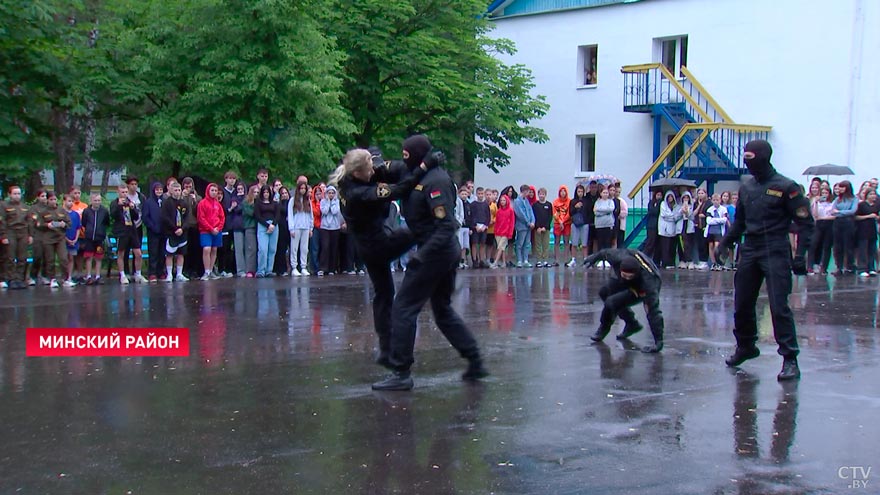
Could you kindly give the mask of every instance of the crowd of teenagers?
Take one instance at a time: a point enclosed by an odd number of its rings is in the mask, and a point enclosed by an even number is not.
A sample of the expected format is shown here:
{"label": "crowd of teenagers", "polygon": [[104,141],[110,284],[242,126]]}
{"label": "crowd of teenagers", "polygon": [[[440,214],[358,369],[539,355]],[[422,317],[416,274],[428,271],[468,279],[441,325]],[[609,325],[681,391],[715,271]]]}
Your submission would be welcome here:
{"label": "crowd of teenagers", "polygon": [[[61,196],[51,191],[37,191],[33,204],[24,204],[21,187],[10,187],[0,215],[2,288],[23,288],[40,284],[53,287],[102,284],[101,267],[105,253],[115,252],[119,283],[182,282],[195,278],[211,280],[220,278],[364,274],[364,265],[347,230],[336,188],[320,183],[311,187],[305,177],[299,177],[292,191],[277,179],[270,183],[268,171],[261,168],[254,183],[247,186],[234,171],[225,173],[222,185],[210,183],[200,195],[191,177],[152,183],[144,194],[136,177],[128,177],[108,207],[101,196],[93,193],[85,203],[78,187]],[[461,268],[474,268],[578,266],[589,255],[606,248],[624,247],[628,210],[619,183],[606,185],[593,181],[576,185],[572,195],[566,185],[558,188],[555,200],[548,200],[547,189],[526,185],[498,190],[474,186],[469,180],[459,188],[454,215],[460,226]],[[705,189],[655,191],[647,209],[646,238],[640,247],[659,267],[704,270],[736,269],[736,246],[723,263],[715,258],[715,249],[736,216],[737,194],[727,191],[709,196]],[[858,273],[862,278],[876,275],[878,214],[877,179],[864,182],[856,195],[849,180],[833,184],[815,177],[805,192],[811,203],[816,226],[809,255],[810,274],[827,274],[833,254],[836,275]],[[394,229],[407,223],[393,202],[387,225]],[[410,252],[392,263],[392,270],[405,270]],[[793,226],[790,235],[792,246],[796,246],[797,232]],[[145,257],[142,248],[144,237],[148,247]],[[606,261],[596,267],[608,268]]]}

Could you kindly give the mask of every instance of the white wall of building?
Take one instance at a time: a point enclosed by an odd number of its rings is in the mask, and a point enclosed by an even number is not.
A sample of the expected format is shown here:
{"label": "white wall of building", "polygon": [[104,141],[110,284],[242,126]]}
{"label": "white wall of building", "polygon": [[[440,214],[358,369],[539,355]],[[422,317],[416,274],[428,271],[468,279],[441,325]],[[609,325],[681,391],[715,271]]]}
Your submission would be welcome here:
{"label": "white wall of building", "polygon": [[[880,2],[873,0],[773,0],[648,0],[638,3],[498,19],[493,35],[514,40],[519,51],[505,62],[525,64],[533,71],[536,84],[535,93],[545,95],[552,109],[539,123],[551,139],[545,144],[528,143],[511,148],[512,163],[497,175],[478,162],[476,169],[476,184],[497,188],[524,183],[547,187],[552,199],[559,184],[573,184],[580,175],[576,134],[596,134],[596,173],[616,175],[623,180],[627,192],[652,163],[652,121],[649,115],[623,112],[623,65],[654,62],[654,38],[688,35],[688,67],[736,123],[774,126],[769,140],[774,147],[773,162],[781,172],[798,180],[806,166],[827,163],[850,165],[856,172],[855,182],[880,173],[874,171],[872,141],[880,137],[880,56],[880,29]],[[598,44],[598,86],[578,89],[578,46]]]}

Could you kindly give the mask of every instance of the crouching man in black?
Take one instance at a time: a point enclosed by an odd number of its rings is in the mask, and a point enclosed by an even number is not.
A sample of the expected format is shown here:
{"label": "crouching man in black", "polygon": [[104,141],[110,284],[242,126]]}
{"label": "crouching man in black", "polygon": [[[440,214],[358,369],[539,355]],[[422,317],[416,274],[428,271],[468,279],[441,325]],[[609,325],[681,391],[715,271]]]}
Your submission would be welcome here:
{"label": "crouching man in black", "polygon": [[664,320],[659,305],[659,294],[661,287],[661,280],[658,269],[649,256],[640,251],[629,249],[605,249],[588,257],[585,261],[585,266],[591,266],[600,261],[607,261],[612,265],[613,273],[618,276],[610,280],[599,292],[604,304],[599,328],[591,338],[594,342],[601,342],[609,332],[616,316],[620,317],[625,323],[623,331],[617,335],[617,339],[626,339],[643,329],[630,307],[640,302],[644,303],[650,328],[654,339],[654,345],[643,347],[642,352],[653,353],[661,351],[663,347]]}

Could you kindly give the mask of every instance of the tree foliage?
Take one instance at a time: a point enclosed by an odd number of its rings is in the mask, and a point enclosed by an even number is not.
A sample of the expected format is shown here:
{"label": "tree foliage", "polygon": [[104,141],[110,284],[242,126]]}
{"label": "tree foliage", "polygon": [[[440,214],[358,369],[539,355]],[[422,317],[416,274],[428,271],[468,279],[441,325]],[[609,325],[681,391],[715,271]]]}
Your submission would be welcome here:
{"label": "tree foliage", "polygon": [[544,142],[546,134],[530,124],[549,110],[542,96],[534,96],[531,74],[525,67],[505,64],[498,58],[513,53],[512,42],[491,38],[483,0],[213,0],[30,0],[0,0],[0,172],[25,174],[54,165],[57,185],[72,182],[73,163],[94,158],[100,165],[94,169],[126,167],[143,176],[189,172],[215,178],[229,168],[251,177],[258,167],[266,167],[287,180],[304,173],[315,179],[327,174],[347,147],[379,144],[395,155],[404,136],[424,131],[458,163],[469,164],[478,159],[495,171],[509,163],[508,146],[526,141]]}

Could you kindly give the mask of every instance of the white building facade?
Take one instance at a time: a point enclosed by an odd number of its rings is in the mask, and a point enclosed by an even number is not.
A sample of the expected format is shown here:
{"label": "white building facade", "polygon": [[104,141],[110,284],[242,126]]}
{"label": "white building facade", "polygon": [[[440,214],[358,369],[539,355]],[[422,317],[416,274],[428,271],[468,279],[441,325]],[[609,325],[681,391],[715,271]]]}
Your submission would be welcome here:
{"label": "white building facade", "polygon": [[[880,174],[873,160],[873,145],[880,137],[880,3],[874,0],[549,0],[511,0],[494,2],[490,8],[495,24],[493,35],[514,40],[519,51],[504,62],[523,64],[533,71],[536,87],[533,93],[546,95],[551,111],[537,124],[550,136],[545,144],[528,143],[510,148],[511,164],[498,174],[477,163],[475,184],[490,187],[526,184],[546,187],[552,200],[560,184],[571,186],[581,178],[595,174],[611,174],[621,179],[626,195],[651,166],[657,154],[652,114],[624,112],[624,66],[660,62],[671,68],[679,78],[678,67],[684,64],[736,123],[772,126],[769,139],[774,148],[773,162],[779,171],[805,184],[809,179],[800,175],[807,166],[829,163],[848,165],[855,171],[854,187],[867,178]],[[676,132],[665,126],[661,138],[663,146]],[[720,183],[716,190],[735,188],[735,184]]]}

